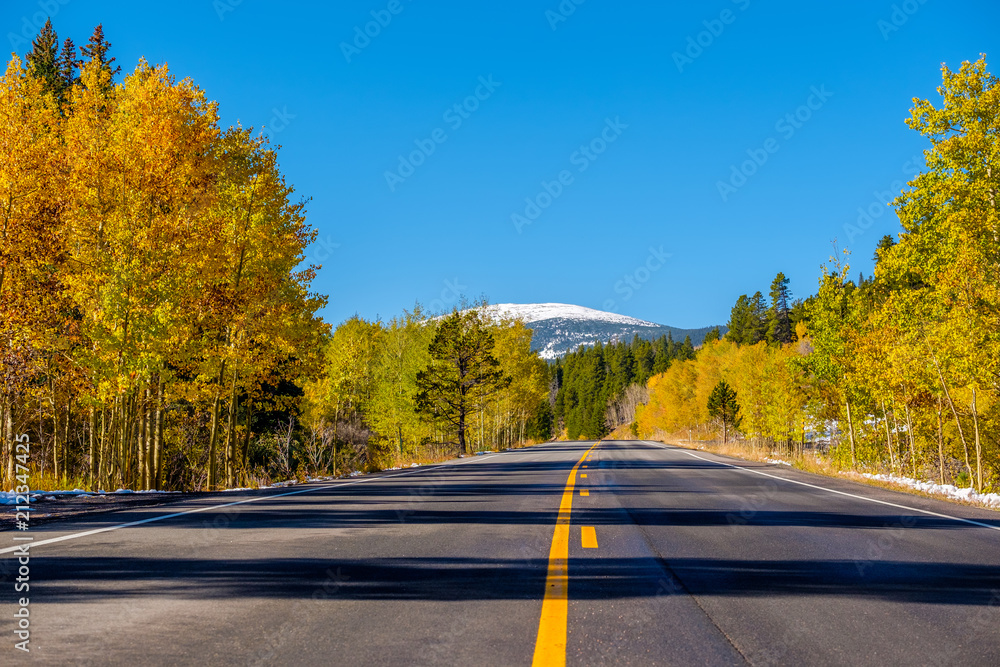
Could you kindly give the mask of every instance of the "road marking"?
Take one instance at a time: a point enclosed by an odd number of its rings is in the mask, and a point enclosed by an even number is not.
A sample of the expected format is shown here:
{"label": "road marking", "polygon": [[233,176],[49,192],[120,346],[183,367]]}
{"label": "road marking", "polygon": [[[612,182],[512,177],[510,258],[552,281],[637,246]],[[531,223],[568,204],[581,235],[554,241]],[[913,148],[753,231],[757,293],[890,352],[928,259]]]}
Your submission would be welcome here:
{"label": "road marking", "polygon": [[585,489],[583,489],[580,491],[580,495],[583,496],[589,496],[589,490]]}
{"label": "road marking", "polygon": [[699,456],[692,452],[676,447],[668,447],[659,443],[651,443],[656,446],[671,450],[676,450],[698,459],[715,464],[771,478],[782,481],[860,500],[915,512],[965,523],[981,527],[1000,531],[1000,526],[992,525],[973,520],[908,506],[867,497],[782,477],[757,470],[743,467],[719,461],[715,461]]}
{"label": "road marking", "polygon": [[587,478],[587,474],[586,473],[582,473],[584,474],[581,474],[581,478]]}
{"label": "road marking", "polygon": [[598,544],[597,540],[595,527],[589,526],[581,526],[581,533],[582,547],[586,549],[591,548],[598,548]]}
{"label": "road marking", "polygon": [[582,468],[586,468],[588,467],[587,465],[583,465]]}
{"label": "road marking", "polygon": [[562,496],[549,554],[545,595],[543,601],[533,660],[532,667],[564,667],[566,660],[567,622],[568,606],[568,569],[570,521],[574,488],[578,469],[586,455],[600,444],[600,440],[588,449],[571,470]]}
{"label": "road marking", "polygon": [[[38,541],[31,544],[32,549],[45,545],[66,541],[155,522],[186,515],[210,511],[265,500],[297,495],[321,490],[342,488],[377,480],[387,479],[410,475],[433,470],[437,470],[451,466],[482,461],[500,455],[498,453],[460,462],[433,466],[424,466],[404,472],[387,475],[373,476],[358,480],[323,485],[277,494],[260,496],[227,503],[183,511],[101,528]],[[0,548],[0,554],[9,553],[17,551],[19,547]]]}

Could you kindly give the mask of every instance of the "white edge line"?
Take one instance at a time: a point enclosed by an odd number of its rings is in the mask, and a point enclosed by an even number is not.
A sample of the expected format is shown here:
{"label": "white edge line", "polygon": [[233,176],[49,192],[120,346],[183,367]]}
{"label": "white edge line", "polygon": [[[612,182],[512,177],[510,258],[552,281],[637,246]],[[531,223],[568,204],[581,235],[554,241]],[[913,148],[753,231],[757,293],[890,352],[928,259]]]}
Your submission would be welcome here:
{"label": "white edge line", "polygon": [[[489,455],[475,458],[470,460],[433,466],[422,466],[418,469],[414,469],[394,474],[368,477],[362,479],[311,487],[278,494],[259,496],[227,503],[177,512],[145,519],[57,537],[25,544],[32,550],[37,547],[141,525],[186,515],[220,509],[248,503],[308,493],[321,490],[346,487],[371,481],[394,478],[447,467],[486,460],[500,454],[496,453]],[[24,545],[0,549],[0,554],[11,553],[21,550]],[[121,511],[128,511],[127,507]]]}
{"label": "white edge line", "polygon": [[641,441],[665,449],[679,451],[703,461],[771,478],[782,481],[857,499],[869,502],[912,511],[928,515],[952,520],[994,530],[1000,531],[1000,526],[991,525],[973,520],[949,515],[858,495],[832,489],[796,480],[785,478],[760,471],[719,461],[715,461],[705,458],[685,449],[648,441]]}

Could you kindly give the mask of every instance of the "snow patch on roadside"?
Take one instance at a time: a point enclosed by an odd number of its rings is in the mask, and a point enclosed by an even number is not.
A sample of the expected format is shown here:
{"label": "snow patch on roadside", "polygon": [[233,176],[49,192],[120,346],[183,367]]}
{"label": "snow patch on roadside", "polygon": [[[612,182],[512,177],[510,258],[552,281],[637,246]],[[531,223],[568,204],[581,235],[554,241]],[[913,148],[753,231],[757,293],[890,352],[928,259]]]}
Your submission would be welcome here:
{"label": "snow patch on roadside", "polygon": [[[149,490],[136,491],[125,489],[119,489],[113,492],[99,491],[93,492],[80,489],[73,490],[41,491],[30,491],[29,498],[32,502],[44,497],[86,496],[105,495],[148,494],[165,494],[178,493],[180,492]],[[17,504],[17,494],[13,491],[0,491],[0,505],[13,505]],[[23,498],[24,494],[20,494]]]}
{"label": "snow patch on roadside", "polygon": [[991,508],[1000,509],[1000,494],[996,493],[980,494],[971,487],[967,488],[959,488],[953,485],[923,481],[901,476],[882,474],[860,473],[860,477],[909,487],[929,494],[945,496],[954,500],[983,505]]}
{"label": "snow patch on roadside", "polygon": [[783,460],[779,459],[765,458],[765,462],[777,465],[782,465],[791,467],[793,463]]}

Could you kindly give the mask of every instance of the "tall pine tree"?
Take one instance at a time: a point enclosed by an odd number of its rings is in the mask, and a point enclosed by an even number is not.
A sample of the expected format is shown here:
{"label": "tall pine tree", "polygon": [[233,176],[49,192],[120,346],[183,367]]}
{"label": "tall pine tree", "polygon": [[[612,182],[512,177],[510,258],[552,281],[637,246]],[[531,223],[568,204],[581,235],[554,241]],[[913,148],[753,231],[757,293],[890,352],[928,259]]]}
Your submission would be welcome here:
{"label": "tall pine tree", "polygon": [[107,56],[112,45],[105,38],[102,24],[98,24],[95,28],[86,46],[80,48],[85,59],[85,64],[89,64],[95,62],[99,64],[100,68],[110,73],[112,78],[121,72],[120,66],[114,66],[116,58]]}
{"label": "tall pine tree", "polygon": [[511,383],[511,378],[504,372],[494,354],[495,340],[479,308],[463,312],[455,311],[441,323],[429,347],[431,362],[427,369],[419,372],[416,379],[417,388],[416,405],[419,413],[449,423],[457,432],[459,445],[463,452],[471,454],[471,446],[467,441],[468,417],[482,407],[485,399]]}
{"label": "tall pine tree", "polygon": [[59,100],[62,89],[62,80],[60,74],[60,66],[58,52],[59,45],[57,35],[52,27],[51,19],[47,19],[42,29],[32,43],[32,50],[26,54],[25,59],[29,71],[37,78],[44,82],[44,92],[51,93]]}
{"label": "tall pine tree", "polygon": [[767,330],[766,307],[762,295],[759,291],[749,298],[744,294],[739,297],[731,312],[726,339],[741,345],[752,345],[765,339]]}
{"label": "tall pine tree", "polygon": [[79,82],[78,71],[80,63],[76,50],[75,44],[71,38],[66,38],[58,60],[59,75],[62,99],[65,99],[67,93],[75,85]]}
{"label": "tall pine tree", "polygon": [[722,424],[723,428],[724,444],[728,441],[728,434],[730,429],[738,429],[742,420],[736,392],[725,380],[721,380],[714,388],[709,397],[707,407],[709,416],[713,419],[718,419]]}
{"label": "tall pine tree", "polygon": [[768,312],[768,326],[767,337],[769,342],[777,344],[787,344],[793,342],[793,333],[791,321],[789,304],[790,300],[789,287],[790,280],[780,271],[776,276],[771,285],[770,295],[771,299],[771,306]]}

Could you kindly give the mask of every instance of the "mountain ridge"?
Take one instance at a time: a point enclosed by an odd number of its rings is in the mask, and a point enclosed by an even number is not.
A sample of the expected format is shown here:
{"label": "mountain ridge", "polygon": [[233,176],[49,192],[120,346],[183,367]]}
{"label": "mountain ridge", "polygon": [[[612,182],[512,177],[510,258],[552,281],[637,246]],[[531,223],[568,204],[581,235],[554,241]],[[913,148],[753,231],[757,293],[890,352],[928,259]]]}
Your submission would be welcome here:
{"label": "mountain ridge", "polygon": [[[555,303],[521,304],[506,303],[487,306],[487,310],[495,317],[520,318],[533,330],[532,347],[542,358],[550,361],[559,358],[583,345],[590,346],[598,342],[607,343],[630,340],[637,335],[642,339],[653,340],[668,334],[678,341],[683,341],[685,336],[690,336],[695,347],[701,344],[705,336],[714,326],[691,329],[673,327],[614,313],[569,304]],[[725,327],[720,326],[720,331],[725,331]]]}

